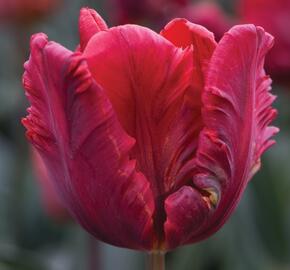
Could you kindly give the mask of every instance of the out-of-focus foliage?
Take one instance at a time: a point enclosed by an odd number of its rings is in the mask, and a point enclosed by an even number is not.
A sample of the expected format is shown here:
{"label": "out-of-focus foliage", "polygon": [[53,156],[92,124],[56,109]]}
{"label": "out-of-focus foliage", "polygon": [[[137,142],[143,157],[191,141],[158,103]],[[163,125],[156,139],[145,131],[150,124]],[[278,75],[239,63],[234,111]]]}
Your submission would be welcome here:
{"label": "out-of-focus foliage", "polygon": [[290,0],[269,0],[265,1],[261,0],[239,0],[236,8],[240,18],[241,18],[241,22],[248,22],[261,25],[275,36],[276,44],[269,54],[265,63],[272,77],[277,81],[284,84],[289,85],[290,81],[289,73],[290,69],[290,38],[289,31],[287,28],[290,22]]}
{"label": "out-of-focus foliage", "polygon": [[[32,169],[30,158],[31,153],[24,138],[24,130],[19,121],[25,114],[26,104],[21,84],[22,64],[28,58],[29,38],[33,32],[46,32],[50,38],[73,50],[78,44],[77,20],[80,7],[89,6],[98,10],[110,24],[112,11],[108,1],[92,0],[67,0],[53,13],[30,25],[13,25],[2,22],[0,26],[0,189],[0,270],[65,270],[70,269],[75,270],[92,269],[92,264],[99,264],[99,269],[144,269],[144,254],[111,247],[94,241],[77,225],[72,222],[60,222],[46,215]],[[276,123],[282,130],[276,138],[277,143],[263,158],[261,170],[250,183],[240,205],[231,219],[216,235],[204,242],[178,249],[167,256],[167,267],[171,270],[189,270],[193,269],[204,270],[283,270],[290,269],[290,195],[290,165],[290,90],[273,83],[274,92],[278,97],[275,107],[280,111]],[[233,17],[234,1],[223,1],[217,2]]]}

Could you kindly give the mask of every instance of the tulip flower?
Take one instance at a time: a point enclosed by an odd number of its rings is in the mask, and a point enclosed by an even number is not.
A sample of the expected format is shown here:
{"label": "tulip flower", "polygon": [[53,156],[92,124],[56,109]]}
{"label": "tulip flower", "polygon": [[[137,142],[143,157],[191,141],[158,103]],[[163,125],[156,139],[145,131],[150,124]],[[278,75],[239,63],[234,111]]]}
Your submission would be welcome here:
{"label": "tulip flower", "polygon": [[53,182],[66,206],[77,221],[90,233],[100,240],[116,246],[146,251],[168,251],[182,245],[194,243],[210,236],[222,226],[233,212],[251,178],[260,167],[260,158],[263,152],[275,142],[271,138],[278,129],[269,125],[277,113],[271,106],[274,98],[270,93],[271,79],[266,75],[263,67],[265,55],[272,45],[274,39],[260,27],[252,25],[238,25],[229,30],[217,44],[213,34],[203,27],[182,19],[172,20],[159,35],[147,28],[136,25],[127,25],[108,28],[102,18],[93,10],[83,8],[80,17],[80,45],[77,52],[73,52],[54,42],[49,41],[45,34],[35,34],[31,40],[31,55],[25,66],[23,81],[31,106],[28,110],[28,115],[23,121],[28,139],[39,153]]}
{"label": "tulip flower", "polygon": [[290,37],[289,33],[290,15],[290,0],[240,0],[236,10],[239,12],[241,22],[253,23],[261,25],[275,37],[275,45],[269,54],[269,56],[266,61],[266,69],[276,81],[290,86]]}
{"label": "tulip flower", "polygon": [[0,0],[0,20],[9,21],[15,23],[29,23],[40,17],[41,17],[52,11],[60,2],[59,0]]}

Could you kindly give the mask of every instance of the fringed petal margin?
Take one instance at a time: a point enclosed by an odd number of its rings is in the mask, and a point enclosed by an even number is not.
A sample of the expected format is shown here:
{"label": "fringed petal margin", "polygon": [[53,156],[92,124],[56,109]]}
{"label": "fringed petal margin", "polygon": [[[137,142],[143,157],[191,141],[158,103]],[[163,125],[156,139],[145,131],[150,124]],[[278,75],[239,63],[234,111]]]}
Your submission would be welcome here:
{"label": "fringed petal margin", "polygon": [[[207,213],[202,207],[193,215],[201,218],[196,219],[192,216],[184,214],[175,218],[174,207],[166,207],[167,219],[165,225],[167,247],[170,249],[182,244],[192,243],[208,237],[220,228],[232,212],[240,199],[248,181],[252,175],[261,154],[273,141],[268,140],[278,130],[268,126],[277,113],[271,106],[274,98],[269,94],[270,82],[263,69],[265,55],[272,45],[273,38],[261,28],[250,25],[235,26],[222,38],[212,56],[207,74],[205,89],[202,96],[203,106],[202,117],[205,126],[200,135],[196,159],[197,168],[193,180],[193,186],[202,196],[198,205],[202,205],[202,201],[207,202],[208,208]],[[188,205],[188,198],[183,196],[174,198],[172,194],[164,204],[173,205]],[[194,229],[189,233],[187,229],[175,230],[175,239],[171,239],[172,228],[178,228],[179,220],[183,220],[183,229],[194,222]]]}
{"label": "fringed petal margin", "polygon": [[153,245],[152,218],[154,210],[154,202],[149,183],[143,174],[136,171],[135,166],[135,161],[129,159],[129,153],[135,143],[134,139],[128,136],[120,125],[109,101],[100,86],[95,83],[88,69],[87,63],[79,53],[73,53],[55,43],[47,41],[47,37],[41,33],[33,37],[31,43],[31,55],[29,61],[25,64],[24,85],[31,104],[28,116],[22,120],[27,129],[27,137],[39,152],[48,170],[50,178],[56,187],[64,203],[71,213],[86,230],[100,239],[111,244],[128,248],[139,249],[151,249]]}

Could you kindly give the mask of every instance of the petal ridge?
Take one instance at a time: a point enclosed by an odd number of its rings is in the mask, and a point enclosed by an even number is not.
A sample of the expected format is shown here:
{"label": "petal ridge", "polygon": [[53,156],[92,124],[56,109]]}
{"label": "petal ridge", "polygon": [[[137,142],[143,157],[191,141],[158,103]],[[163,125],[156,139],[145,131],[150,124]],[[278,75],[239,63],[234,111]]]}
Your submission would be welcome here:
{"label": "petal ridge", "polygon": [[47,167],[51,178],[67,208],[85,229],[98,238],[114,245],[143,250],[151,249],[153,245],[152,217],[154,210],[154,203],[149,183],[143,174],[136,171],[136,162],[128,157],[135,142],[122,128],[113,110],[110,102],[99,85],[93,80],[84,57],[79,53],[72,53],[59,45],[48,41],[46,36],[39,34],[32,38],[30,59],[25,65],[25,73],[23,77],[25,89],[31,104],[28,116],[22,121],[27,129],[28,138],[38,151]]}
{"label": "petal ridge", "polygon": [[[196,239],[202,238],[206,235],[211,234],[220,228],[236,206],[250,178],[253,174],[252,168],[258,161],[262,152],[268,145],[268,139],[277,132],[276,128],[270,128],[271,132],[267,127],[275,117],[277,111],[270,106],[274,99],[269,92],[271,82],[263,70],[265,56],[273,44],[273,37],[261,28],[253,25],[239,25],[232,28],[222,39],[213,55],[207,76],[206,87],[203,96],[203,117],[206,128],[201,132],[196,164],[200,167],[200,172],[205,174],[204,178],[209,177],[215,179],[220,183],[220,202],[208,225],[214,224],[210,231],[202,233]],[[212,153],[212,160],[206,160],[203,153]],[[202,182],[193,181],[197,184],[202,184]],[[221,77],[222,69],[225,74]],[[231,53],[232,60],[229,59]],[[239,75],[239,65],[241,70]]]}
{"label": "petal ridge", "polygon": [[[212,56],[206,76],[206,82],[202,97],[203,106],[202,116],[204,127],[199,136],[198,146],[195,163],[196,169],[193,179],[193,186],[201,192],[208,192],[206,198],[211,209],[204,220],[189,234],[185,234],[181,230],[179,242],[168,242],[168,247],[173,248],[181,244],[196,242],[208,237],[219,229],[234,209],[239,201],[248,181],[255,171],[261,154],[273,142],[268,140],[277,130],[268,126],[275,116],[276,111],[270,107],[274,99],[269,92],[269,86],[270,82],[263,69],[265,55],[272,45],[272,37],[261,28],[250,25],[241,25],[234,27],[222,38]],[[183,221],[189,223],[193,221],[185,217]],[[168,225],[175,220],[167,220]],[[168,212],[169,217],[173,214]]]}
{"label": "petal ridge", "polygon": [[[191,166],[183,166],[188,160],[193,158],[196,149],[198,133],[200,126],[200,115],[201,107],[199,102],[189,100],[189,92],[196,91],[192,89],[193,59],[193,50],[191,45],[186,48],[178,48],[165,38],[146,28],[134,25],[123,25],[125,26],[114,27],[93,37],[86,48],[84,54],[88,60],[90,69],[95,79],[105,90],[110,99],[123,127],[130,135],[136,139],[136,144],[132,155],[137,161],[137,168],[143,172],[151,184],[155,200],[156,212],[154,216],[156,234],[159,239],[159,245],[163,245],[163,224],[165,220],[164,209],[164,199],[169,192],[179,188]],[[102,68],[99,68],[99,63],[102,63]]]}
{"label": "petal ridge", "polygon": [[83,8],[80,10],[79,25],[80,43],[80,47],[81,51],[83,51],[88,43],[92,36],[101,31],[105,31],[109,28],[108,27],[106,23],[103,19],[94,9],[87,8]]}

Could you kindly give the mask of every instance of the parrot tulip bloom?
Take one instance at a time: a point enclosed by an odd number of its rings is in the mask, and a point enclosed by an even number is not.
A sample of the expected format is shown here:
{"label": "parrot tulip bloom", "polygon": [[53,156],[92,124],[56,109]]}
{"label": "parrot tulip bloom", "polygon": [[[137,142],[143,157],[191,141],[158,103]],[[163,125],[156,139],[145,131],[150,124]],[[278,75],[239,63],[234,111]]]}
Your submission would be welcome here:
{"label": "parrot tulip bloom", "polygon": [[275,45],[269,54],[266,60],[266,69],[276,81],[290,85],[290,37],[289,33],[290,17],[290,0],[240,0],[237,9],[240,16],[241,22],[260,24],[275,37]]}
{"label": "parrot tulip bloom", "polygon": [[176,19],[169,23],[160,34],[138,25],[126,25],[109,28],[95,11],[83,8],[80,17],[80,45],[77,52],[73,52],[54,42],[49,42],[44,34],[35,34],[31,40],[31,55],[25,66],[23,82],[31,106],[23,123],[27,130],[27,137],[41,156],[51,178],[68,210],[84,228],[98,239],[117,246],[142,250],[168,250],[209,237],[223,225],[235,208],[248,182],[260,166],[260,155],[274,142],[270,138],[278,129],[269,126],[277,112],[271,107],[274,97],[269,93],[271,81],[263,70],[264,58],[274,40],[262,28],[251,25],[234,26],[217,45],[212,33],[201,26],[193,24],[183,19]]}

